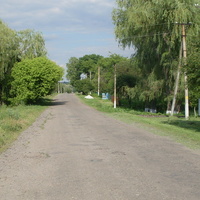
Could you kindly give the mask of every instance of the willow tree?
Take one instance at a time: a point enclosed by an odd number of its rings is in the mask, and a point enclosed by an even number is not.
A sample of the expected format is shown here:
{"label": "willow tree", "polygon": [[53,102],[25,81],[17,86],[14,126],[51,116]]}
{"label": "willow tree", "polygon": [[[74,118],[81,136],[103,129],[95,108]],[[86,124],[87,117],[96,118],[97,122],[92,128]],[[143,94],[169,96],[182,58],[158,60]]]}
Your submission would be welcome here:
{"label": "willow tree", "polygon": [[17,59],[18,53],[18,43],[16,37],[16,32],[11,29],[4,23],[0,20],[0,103],[5,100],[9,91],[8,90],[9,81],[11,70],[13,66]]}
{"label": "willow tree", "polygon": [[44,57],[48,54],[47,53],[45,45],[45,41],[41,33],[33,30],[27,29],[28,30],[24,30],[17,32],[17,36],[19,44],[19,54],[18,56],[20,60],[27,59],[31,59],[39,57]]}
{"label": "willow tree", "polygon": [[[115,34],[119,44],[125,47],[132,47],[136,48],[136,57],[138,65],[142,70],[144,79],[144,83],[140,93],[143,100],[149,102],[159,98],[163,100],[171,97],[174,85],[175,73],[177,68],[177,64],[181,39],[180,26],[176,24],[176,22],[183,23],[192,22],[192,26],[188,27],[187,34],[190,35],[199,35],[199,9],[195,6],[198,2],[194,0],[161,0],[157,1],[153,0],[117,0],[117,7],[113,11],[113,21],[115,25]],[[192,44],[188,38],[188,44]],[[156,84],[159,87],[151,87]]]}

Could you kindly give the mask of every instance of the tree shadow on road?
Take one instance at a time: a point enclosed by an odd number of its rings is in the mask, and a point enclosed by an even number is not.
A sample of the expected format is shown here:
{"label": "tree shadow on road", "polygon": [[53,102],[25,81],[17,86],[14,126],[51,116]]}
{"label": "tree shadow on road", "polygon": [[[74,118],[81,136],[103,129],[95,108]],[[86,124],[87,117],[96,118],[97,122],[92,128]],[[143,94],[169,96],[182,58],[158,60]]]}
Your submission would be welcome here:
{"label": "tree shadow on road", "polygon": [[64,105],[68,102],[66,101],[62,101],[52,100],[50,107],[51,106],[55,106]]}
{"label": "tree shadow on road", "polygon": [[53,99],[43,98],[42,100],[41,98],[39,102],[37,102],[37,105],[46,106],[55,106],[64,105],[68,102],[66,101],[60,101],[57,99]]}

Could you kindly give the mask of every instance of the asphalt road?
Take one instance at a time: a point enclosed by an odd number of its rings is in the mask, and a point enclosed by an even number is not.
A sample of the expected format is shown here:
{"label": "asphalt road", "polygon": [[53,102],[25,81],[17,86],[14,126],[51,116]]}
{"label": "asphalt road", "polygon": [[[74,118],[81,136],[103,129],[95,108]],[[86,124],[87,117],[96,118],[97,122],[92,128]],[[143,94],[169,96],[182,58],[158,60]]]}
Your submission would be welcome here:
{"label": "asphalt road", "polygon": [[167,138],[155,135],[147,131],[140,129],[133,125],[129,125],[110,118],[99,112],[82,104],[76,96],[72,94],[61,94],[56,97],[53,106],[47,109],[30,128],[23,133],[10,149],[0,155],[0,199],[3,200],[200,200],[200,154],[181,145],[174,142]]}

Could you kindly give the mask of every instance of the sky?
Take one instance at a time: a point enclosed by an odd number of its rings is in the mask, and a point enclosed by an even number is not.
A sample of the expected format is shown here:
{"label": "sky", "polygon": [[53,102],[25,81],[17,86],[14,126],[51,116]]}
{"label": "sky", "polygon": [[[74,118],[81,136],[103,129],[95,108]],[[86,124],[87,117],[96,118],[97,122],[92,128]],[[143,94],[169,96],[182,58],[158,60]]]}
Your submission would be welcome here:
{"label": "sky", "polygon": [[97,54],[106,57],[114,53],[119,54],[125,57],[130,57],[134,52],[133,48],[124,50],[119,46],[114,33],[114,26],[112,20],[112,11],[116,4],[116,0],[0,0],[0,19],[12,29],[19,31],[19,30],[32,29],[41,32],[45,40],[49,59],[53,60],[59,65],[65,67],[70,57],[80,57],[91,54]]}

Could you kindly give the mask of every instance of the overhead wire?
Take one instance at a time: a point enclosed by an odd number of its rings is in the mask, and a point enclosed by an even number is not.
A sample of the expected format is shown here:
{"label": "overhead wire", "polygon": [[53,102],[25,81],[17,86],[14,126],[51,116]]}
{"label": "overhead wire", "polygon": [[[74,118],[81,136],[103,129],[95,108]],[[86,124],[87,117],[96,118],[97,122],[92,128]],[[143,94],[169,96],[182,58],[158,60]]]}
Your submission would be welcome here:
{"label": "overhead wire", "polygon": [[164,33],[158,33],[146,35],[136,36],[124,38],[122,39],[128,39],[139,38],[148,37],[152,37],[156,35],[163,35],[164,34],[168,35],[171,33],[167,32],[162,32]]}
{"label": "overhead wire", "polygon": [[[148,34],[146,35],[136,36],[124,38],[121,40],[128,39],[137,38],[148,37],[152,37],[158,35],[166,34],[167,35],[171,33],[167,32],[163,32],[161,33]],[[153,26],[170,25],[168,24],[170,23],[163,23],[159,24],[148,25],[142,26],[137,26],[137,28],[154,27]]]}
{"label": "overhead wire", "polygon": [[[148,37],[152,37],[158,35],[166,34],[167,35],[172,34],[169,32],[163,32],[161,33],[148,34],[146,35],[136,36],[124,38],[121,40],[128,39],[139,38]],[[176,24],[174,23],[161,23],[159,24],[148,25],[142,26],[137,26],[137,28],[143,28],[148,27],[159,26],[163,25]],[[197,36],[192,36],[194,37],[199,37]],[[189,35],[191,36],[193,35]]]}

